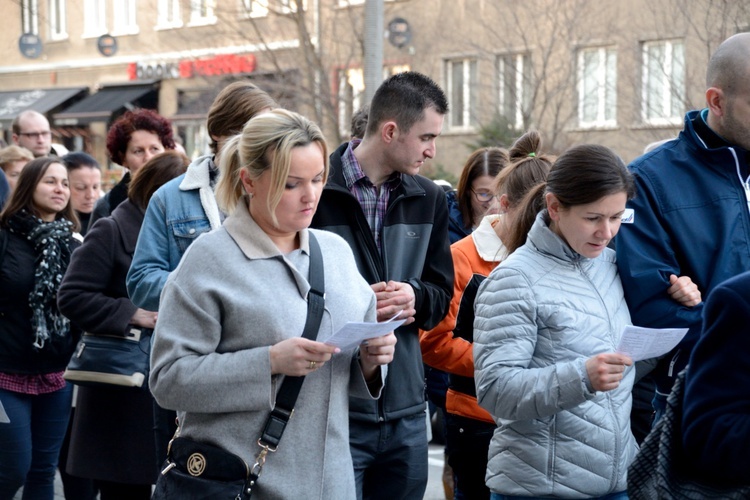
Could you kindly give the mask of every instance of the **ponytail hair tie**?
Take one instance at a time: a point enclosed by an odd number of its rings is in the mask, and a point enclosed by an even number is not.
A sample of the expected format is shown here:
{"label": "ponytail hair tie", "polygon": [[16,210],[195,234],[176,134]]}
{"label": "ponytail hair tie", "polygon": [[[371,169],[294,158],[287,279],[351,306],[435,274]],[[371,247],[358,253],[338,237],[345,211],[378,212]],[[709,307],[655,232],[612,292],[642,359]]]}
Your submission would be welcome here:
{"label": "ponytail hair tie", "polygon": [[530,152],[529,154],[528,152],[528,157],[536,157],[536,154],[534,152]]}

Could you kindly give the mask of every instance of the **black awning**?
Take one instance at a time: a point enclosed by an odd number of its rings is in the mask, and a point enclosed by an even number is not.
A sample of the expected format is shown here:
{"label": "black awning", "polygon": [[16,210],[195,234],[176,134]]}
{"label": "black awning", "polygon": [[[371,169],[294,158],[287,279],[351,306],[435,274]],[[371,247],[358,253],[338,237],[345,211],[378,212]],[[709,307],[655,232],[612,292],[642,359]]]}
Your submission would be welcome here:
{"label": "black awning", "polygon": [[88,87],[74,87],[72,88],[60,88],[10,91],[0,92],[0,123],[4,127],[9,127],[13,119],[21,112],[28,110],[33,110],[45,114],[60,108],[65,104],[85,96],[88,92]]}
{"label": "black awning", "polygon": [[104,87],[94,94],[87,97],[59,113],[53,115],[55,125],[59,126],[66,125],[80,125],[98,121],[108,121],[125,108],[131,108],[135,107],[155,109],[158,98],[158,86],[151,83],[146,85],[120,85]]}

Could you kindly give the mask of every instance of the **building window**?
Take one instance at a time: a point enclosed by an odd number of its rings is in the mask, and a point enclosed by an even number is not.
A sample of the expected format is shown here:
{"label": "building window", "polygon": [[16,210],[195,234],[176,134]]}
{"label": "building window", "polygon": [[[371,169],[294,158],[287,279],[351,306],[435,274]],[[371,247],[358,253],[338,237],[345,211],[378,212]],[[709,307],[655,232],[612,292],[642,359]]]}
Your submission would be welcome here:
{"label": "building window", "polygon": [[[338,70],[337,74],[338,80],[338,89],[337,102],[339,128],[339,132],[342,137],[349,137],[351,132],[351,119],[354,113],[358,111],[364,104],[362,100],[365,91],[364,72],[363,68],[349,68]],[[395,74],[408,71],[411,69],[409,65],[392,65],[383,67],[383,80]]]}
{"label": "building window", "polygon": [[196,26],[212,24],[216,24],[215,7],[215,0],[190,0],[190,6],[191,10],[190,21],[190,26]]}
{"label": "building window", "polygon": [[157,29],[167,29],[181,27],[182,25],[182,20],[180,6],[180,0],[158,0]]}
{"label": "building window", "polygon": [[21,11],[22,33],[27,34],[29,33],[38,35],[38,0],[21,0]]}
{"label": "building window", "polygon": [[139,33],[136,17],[136,0],[113,0],[113,26],[112,35],[130,35]]}
{"label": "building window", "polygon": [[615,49],[611,47],[600,47],[580,50],[578,58],[578,114],[579,126],[588,128],[599,127],[611,127],[616,125],[616,107],[617,103],[616,90],[617,68],[617,54]]}
{"label": "building window", "polygon": [[66,15],[66,4],[65,0],[49,0],[48,7],[49,35],[51,40],[61,40],[67,38]]}
{"label": "building window", "polygon": [[264,17],[268,15],[268,0],[241,0],[242,13],[244,18]]}
{"label": "building window", "polygon": [[478,82],[478,64],[476,59],[446,60],[445,69],[445,77],[447,93],[450,103],[449,121],[448,126],[453,129],[469,129],[476,125],[477,120]]}
{"label": "building window", "polygon": [[[297,0],[270,0],[276,2],[277,10],[278,14],[288,14],[297,12]],[[305,10],[306,8],[306,1],[304,0],[302,2],[302,9]]]}
{"label": "building window", "polygon": [[684,45],[679,41],[659,41],[643,43],[643,106],[642,110],[644,123],[654,125],[660,125],[681,124],[684,108],[685,84],[685,68]]}
{"label": "building window", "polygon": [[338,71],[338,110],[339,132],[342,137],[348,137],[350,134],[350,123],[352,115],[362,106],[362,98],[365,88],[363,68],[351,68]]}
{"label": "building window", "polygon": [[84,37],[96,37],[107,33],[106,20],[105,0],[84,0]]}
{"label": "building window", "polygon": [[497,62],[499,99],[498,100],[498,110],[501,116],[505,118],[509,127],[516,130],[521,130],[526,127],[524,117],[528,112],[530,106],[532,69],[529,54],[520,53],[516,54],[505,54],[498,57]]}

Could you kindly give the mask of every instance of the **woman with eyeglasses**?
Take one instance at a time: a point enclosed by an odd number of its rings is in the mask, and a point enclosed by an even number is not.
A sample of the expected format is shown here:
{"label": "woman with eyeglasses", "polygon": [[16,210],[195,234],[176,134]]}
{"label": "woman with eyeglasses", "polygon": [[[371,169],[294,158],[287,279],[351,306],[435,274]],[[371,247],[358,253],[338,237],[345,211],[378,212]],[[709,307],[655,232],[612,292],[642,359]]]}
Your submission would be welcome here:
{"label": "woman with eyeglasses", "polygon": [[449,210],[449,236],[451,244],[469,235],[479,224],[484,216],[498,213],[498,206],[494,190],[494,177],[508,164],[508,154],[505,149],[496,147],[486,147],[475,150],[468,158],[462,170],[456,191],[447,192],[447,199]]}
{"label": "woman with eyeglasses", "polygon": [[[509,162],[508,153],[505,149],[496,147],[484,147],[476,150],[469,156],[462,170],[456,190],[451,190],[446,193],[449,212],[449,239],[452,244],[470,235],[479,225],[484,216],[498,213],[498,206],[495,190],[495,177]],[[428,400],[440,410],[445,421],[447,416],[445,411],[446,393],[449,383],[449,375],[438,369],[424,364]],[[454,490],[454,484],[450,479],[453,475],[448,464],[449,451],[446,447],[445,468],[443,474],[444,488],[448,491]]]}
{"label": "woman with eyeglasses", "polygon": [[420,332],[420,345],[425,363],[450,374],[449,387],[446,396],[446,436],[447,460],[454,474],[455,481],[454,500],[489,500],[490,492],[484,481],[490,440],[496,426],[490,414],[478,405],[474,388],[473,337],[474,298],[480,284],[508,253],[504,240],[513,225],[521,223],[527,231],[531,226],[534,217],[516,217],[523,198],[532,187],[545,180],[555,158],[541,154],[541,138],[538,132],[532,130],[520,137],[511,147],[509,163],[493,180],[491,196],[498,195],[500,213],[485,216],[472,234],[451,245],[451,251],[455,271],[454,292],[448,313],[441,323],[432,330]]}
{"label": "woman with eyeglasses", "polygon": [[137,109],[127,112],[114,122],[108,131],[106,142],[107,149],[112,161],[120,165],[128,171],[118,184],[98,200],[91,215],[89,223],[89,228],[100,218],[108,216],[119,204],[127,199],[128,187],[132,176],[153,157],[167,149],[172,150],[175,146],[171,122],[154,111],[146,109]]}

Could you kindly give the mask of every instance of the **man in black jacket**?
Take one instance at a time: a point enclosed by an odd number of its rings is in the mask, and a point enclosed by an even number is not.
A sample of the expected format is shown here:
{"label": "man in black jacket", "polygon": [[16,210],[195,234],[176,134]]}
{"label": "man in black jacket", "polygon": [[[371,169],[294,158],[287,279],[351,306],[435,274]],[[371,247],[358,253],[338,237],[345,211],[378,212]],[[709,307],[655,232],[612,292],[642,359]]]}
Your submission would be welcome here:
{"label": "man in black jacket", "polygon": [[424,497],[428,472],[424,374],[417,329],[432,329],[446,314],[453,291],[453,269],[449,245],[447,204],[442,188],[418,173],[423,163],[435,155],[435,141],[440,133],[448,105],[445,95],[436,83],[420,73],[406,72],[389,77],[378,89],[371,102],[365,137],[344,144],[332,153],[330,175],[311,226],[337,233],[348,241],[354,253],[360,272],[371,285],[377,296],[378,321],[386,320],[397,314],[408,321],[396,331],[398,342],[380,400],[351,399],[350,404],[350,441],[359,498],[408,499]]}

